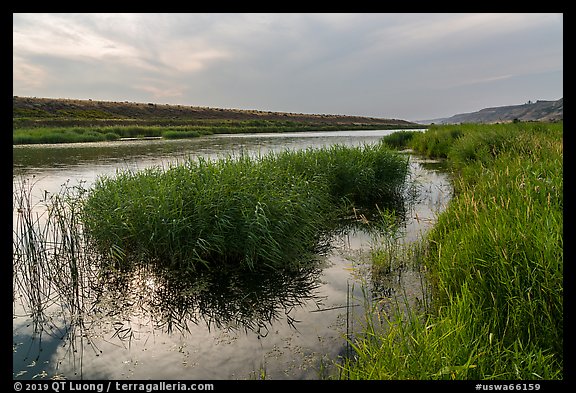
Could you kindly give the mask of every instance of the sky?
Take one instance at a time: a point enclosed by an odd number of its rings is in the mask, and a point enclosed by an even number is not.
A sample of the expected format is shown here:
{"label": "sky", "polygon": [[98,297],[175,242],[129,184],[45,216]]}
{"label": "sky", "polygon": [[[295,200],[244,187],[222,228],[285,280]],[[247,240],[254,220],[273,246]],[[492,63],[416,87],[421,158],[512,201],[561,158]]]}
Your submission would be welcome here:
{"label": "sky", "polygon": [[316,114],[353,115],[414,121],[441,118],[494,106],[517,105],[536,100],[556,100],[563,97],[563,13],[276,13],[260,13],[88,14],[14,14],[13,18],[13,94],[17,96],[121,101]]}

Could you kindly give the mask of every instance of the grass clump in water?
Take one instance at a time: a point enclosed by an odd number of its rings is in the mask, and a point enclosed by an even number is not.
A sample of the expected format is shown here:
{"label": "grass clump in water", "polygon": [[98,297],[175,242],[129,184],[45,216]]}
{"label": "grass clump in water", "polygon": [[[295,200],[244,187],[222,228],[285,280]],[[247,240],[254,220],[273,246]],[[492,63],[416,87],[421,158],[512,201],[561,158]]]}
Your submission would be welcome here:
{"label": "grass clump in water", "polygon": [[122,265],[151,261],[183,271],[193,271],[201,265],[235,264],[251,269],[258,267],[284,268],[297,266],[304,261],[309,264],[310,256],[327,249],[331,233],[344,206],[378,203],[394,195],[400,196],[408,168],[407,160],[381,144],[375,147],[349,148],[340,146],[315,150],[274,153],[255,158],[244,155],[213,160],[204,159],[190,160],[166,170],[154,168],[138,172],[122,172],[111,178],[100,178],[86,200],[83,215],[87,232],[97,248],[106,253],[123,255]]}

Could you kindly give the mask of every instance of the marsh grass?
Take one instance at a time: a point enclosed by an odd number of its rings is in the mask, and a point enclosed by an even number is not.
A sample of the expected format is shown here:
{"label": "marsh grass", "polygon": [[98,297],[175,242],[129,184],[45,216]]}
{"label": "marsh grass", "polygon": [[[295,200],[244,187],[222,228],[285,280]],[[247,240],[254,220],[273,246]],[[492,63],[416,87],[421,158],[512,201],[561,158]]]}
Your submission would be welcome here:
{"label": "marsh grass", "polygon": [[112,177],[101,177],[84,203],[83,218],[92,243],[104,254],[119,249],[127,258],[122,259],[123,267],[145,260],[184,271],[194,271],[197,267],[224,264],[236,264],[251,269],[256,267],[275,268],[297,267],[311,256],[329,249],[331,235],[344,211],[352,206],[368,207],[396,199],[395,205],[401,197],[407,170],[407,159],[398,155],[383,145],[348,148],[342,146],[304,151],[286,151],[251,157],[247,155],[221,157],[215,160],[192,159],[165,169],[159,167],[137,172],[121,172]]}
{"label": "marsh grass", "polygon": [[[421,260],[431,286],[432,305],[424,311],[400,308],[394,313],[383,313],[375,307],[367,313],[365,335],[352,343],[356,353],[342,365],[342,377],[355,379],[563,379],[563,167],[562,124],[521,123],[504,125],[436,126],[430,135],[416,135],[412,143],[421,151],[448,157],[454,176],[455,196],[424,240],[425,247]],[[374,315],[382,315],[383,326],[373,323]]]}
{"label": "marsh grass", "polygon": [[80,126],[70,127],[50,127],[15,129],[13,131],[13,144],[71,143],[84,142],[97,142],[114,140],[118,140],[122,138],[139,138],[162,137],[167,139],[186,138],[192,138],[212,134],[214,130],[212,127],[202,126],[166,126],[152,125],[148,126],[140,125],[111,125],[107,126],[92,126],[84,127]]}

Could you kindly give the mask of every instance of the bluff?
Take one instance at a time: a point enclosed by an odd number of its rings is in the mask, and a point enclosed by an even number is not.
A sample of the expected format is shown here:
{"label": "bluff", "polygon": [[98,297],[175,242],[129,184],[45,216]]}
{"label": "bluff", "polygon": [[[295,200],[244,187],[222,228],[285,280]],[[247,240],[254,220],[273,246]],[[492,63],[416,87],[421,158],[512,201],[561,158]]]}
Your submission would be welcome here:
{"label": "bluff", "polygon": [[539,100],[534,102],[530,101],[521,105],[517,105],[494,107],[487,108],[474,112],[458,114],[450,117],[423,121],[420,122],[426,124],[432,123],[441,124],[476,123],[491,123],[521,121],[554,121],[563,120],[563,97],[558,100],[552,101]]}

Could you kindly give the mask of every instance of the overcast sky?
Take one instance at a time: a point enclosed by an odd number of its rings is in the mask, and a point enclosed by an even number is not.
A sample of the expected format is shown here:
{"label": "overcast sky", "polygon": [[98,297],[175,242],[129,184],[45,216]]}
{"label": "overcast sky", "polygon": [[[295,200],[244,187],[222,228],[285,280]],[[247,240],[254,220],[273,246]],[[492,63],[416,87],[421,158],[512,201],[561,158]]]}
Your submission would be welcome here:
{"label": "overcast sky", "polygon": [[498,14],[396,14],[392,13],[346,14],[152,14],[38,14],[13,14],[13,94],[23,96],[141,102],[302,113],[354,115],[411,120],[433,119],[495,106],[523,104],[530,100],[555,100],[563,97],[563,14]]}

